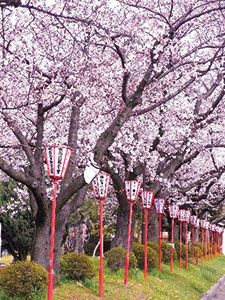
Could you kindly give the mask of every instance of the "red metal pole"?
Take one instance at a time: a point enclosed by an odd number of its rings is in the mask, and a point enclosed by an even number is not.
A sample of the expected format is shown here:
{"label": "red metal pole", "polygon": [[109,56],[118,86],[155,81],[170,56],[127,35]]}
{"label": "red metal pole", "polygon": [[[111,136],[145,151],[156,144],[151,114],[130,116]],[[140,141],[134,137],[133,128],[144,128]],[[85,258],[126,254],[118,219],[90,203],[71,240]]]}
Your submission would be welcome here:
{"label": "red metal pole", "polygon": [[217,255],[219,253],[219,249],[218,238],[218,232],[216,232],[216,236],[217,250]]}
{"label": "red metal pole", "polygon": [[51,225],[51,231],[50,242],[49,267],[49,271],[48,288],[48,292],[47,299],[50,300],[52,299],[53,291],[53,281],[54,273],[53,269],[54,251],[54,247],[55,229],[55,223],[56,205],[56,200],[57,186],[58,182],[57,180],[53,180],[53,199],[52,206]]}
{"label": "red metal pole", "polygon": [[[196,264],[198,267],[199,263],[199,252],[197,249],[196,258]],[[199,230],[197,227],[197,248],[199,245]]]}
{"label": "red metal pole", "polygon": [[173,271],[173,255],[174,239],[174,218],[172,218],[171,238],[171,254],[170,269],[171,274]]}
{"label": "red metal pole", "polygon": [[209,230],[209,259],[212,259],[212,239],[211,234],[212,236],[211,230]]}
{"label": "red metal pole", "polygon": [[161,219],[162,215],[160,213],[159,215],[159,270],[160,274],[162,270],[161,263]]}
{"label": "red metal pole", "polygon": [[223,249],[223,231],[221,234],[221,253]]}
{"label": "red metal pole", "polygon": [[148,234],[148,211],[149,210],[145,209],[145,254],[144,269],[144,279],[147,280],[147,250]]}
{"label": "red metal pole", "polygon": [[187,270],[188,266],[188,222],[185,222],[186,228],[186,265],[185,267]]}
{"label": "red metal pole", "polygon": [[218,232],[218,253],[220,254],[221,251],[219,250],[221,249],[220,246],[220,234]]}
{"label": "red metal pole", "polygon": [[192,226],[192,264],[194,264],[194,226]]}
{"label": "red metal pole", "polygon": [[202,227],[202,232],[201,245],[201,264],[203,261],[203,253],[204,239],[204,230]]}
{"label": "red metal pole", "polygon": [[182,268],[182,223],[180,220],[180,247],[179,251],[180,249],[179,254],[179,268]]}
{"label": "red metal pole", "polygon": [[213,235],[214,233],[214,257],[216,257],[216,235],[214,231]]}
{"label": "red metal pole", "polygon": [[99,274],[99,298],[102,298],[103,296],[103,199],[100,199],[100,251]]}
{"label": "red metal pole", "polygon": [[130,205],[129,223],[128,228],[128,232],[127,247],[126,262],[125,271],[124,286],[126,286],[128,281],[128,276],[129,264],[129,260],[130,244],[131,231],[132,217],[132,212],[133,202],[131,202]]}

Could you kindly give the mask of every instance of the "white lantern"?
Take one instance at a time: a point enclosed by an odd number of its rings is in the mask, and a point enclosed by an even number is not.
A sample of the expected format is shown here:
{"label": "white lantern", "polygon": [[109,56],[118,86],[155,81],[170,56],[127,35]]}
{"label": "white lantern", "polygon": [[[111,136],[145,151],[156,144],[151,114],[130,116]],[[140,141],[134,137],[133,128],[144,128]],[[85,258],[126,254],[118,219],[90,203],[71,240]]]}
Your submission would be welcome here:
{"label": "white lantern", "polygon": [[163,214],[164,212],[165,205],[166,201],[166,198],[155,198],[154,201],[154,203],[157,214]]}
{"label": "white lantern", "polygon": [[181,222],[185,222],[186,218],[186,210],[182,209],[180,209],[178,215],[178,220]]}
{"label": "white lantern", "polygon": [[192,226],[196,226],[197,216],[193,215],[190,216],[190,221]]}
{"label": "white lantern", "polygon": [[211,224],[211,229],[214,233],[215,232],[216,226],[216,224]]}
{"label": "white lantern", "polygon": [[128,201],[135,202],[137,199],[139,192],[139,188],[140,190],[141,183],[135,180],[126,180],[125,182],[125,186],[126,196]]}
{"label": "white lantern", "polygon": [[200,224],[200,219],[198,218],[196,218],[196,222],[194,226],[196,227],[194,228],[199,228]]}
{"label": "white lantern", "polygon": [[219,226],[216,226],[215,230],[218,234],[219,232]]}
{"label": "white lantern", "polygon": [[210,229],[209,228],[210,222],[206,221],[205,220],[205,225],[204,225],[206,230]]}
{"label": "white lantern", "polygon": [[154,192],[152,191],[142,191],[141,196],[142,201],[142,205],[143,209],[151,209],[153,203],[154,197]]}
{"label": "white lantern", "polygon": [[66,172],[69,162],[72,153],[72,149],[71,147],[63,146],[59,146],[53,145],[55,146],[45,146],[45,154],[47,165],[48,176],[52,179],[57,180],[63,179],[66,173]]}
{"label": "white lantern", "polygon": [[206,222],[208,221],[204,220],[201,220],[200,223],[201,223],[201,227],[202,229],[206,229]]}
{"label": "white lantern", "polygon": [[191,212],[187,210],[186,213],[185,218],[185,222],[189,223],[190,221]]}
{"label": "white lantern", "polygon": [[169,205],[169,212],[170,218],[173,218],[174,219],[178,217],[179,210],[179,206],[174,204],[173,205]]}
{"label": "white lantern", "polygon": [[96,199],[104,199],[107,197],[108,193],[109,183],[110,179],[110,175],[106,173],[101,172],[99,173],[98,173],[92,181],[92,187],[94,195]]}

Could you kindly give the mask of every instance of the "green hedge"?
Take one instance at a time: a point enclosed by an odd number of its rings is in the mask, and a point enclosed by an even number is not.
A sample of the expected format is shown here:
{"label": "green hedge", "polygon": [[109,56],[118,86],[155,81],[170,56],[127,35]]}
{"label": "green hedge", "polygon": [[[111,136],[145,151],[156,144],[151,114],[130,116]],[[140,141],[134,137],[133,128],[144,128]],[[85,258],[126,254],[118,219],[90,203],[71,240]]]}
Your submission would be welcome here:
{"label": "green hedge", "polygon": [[[125,268],[126,255],[127,251],[124,249],[120,247],[115,247],[105,253],[105,257],[107,261],[107,265],[111,270],[115,271]],[[130,252],[129,259],[129,269],[138,267],[137,266],[137,260],[133,252]]]}
{"label": "green hedge", "polygon": [[78,280],[91,279],[95,274],[94,267],[92,262],[88,256],[84,254],[79,254],[75,252],[69,252],[61,256],[60,261],[60,266],[59,270],[61,275],[66,278],[71,279]]}
{"label": "green hedge", "polygon": [[12,297],[20,297],[23,299],[32,299],[32,293],[39,291],[43,291],[47,289],[48,273],[46,269],[42,266],[36,263],[32,262],[22,262],[20,261],[13,264],[11,264],[2,269],[0,273],[0,286],[3,291],[8,295]]}
{"label": "green hedge", "polygon": [[[133,251],[137,259],[138,267],[141,269],[145,268],[144,267],[145,247],[143,244],[135,243],[133,243]],[[150,268],[154,268],[158,266],[159,257],[157,252],[150,247],[148,247],[147,259],[148,265],[148,271]]]}

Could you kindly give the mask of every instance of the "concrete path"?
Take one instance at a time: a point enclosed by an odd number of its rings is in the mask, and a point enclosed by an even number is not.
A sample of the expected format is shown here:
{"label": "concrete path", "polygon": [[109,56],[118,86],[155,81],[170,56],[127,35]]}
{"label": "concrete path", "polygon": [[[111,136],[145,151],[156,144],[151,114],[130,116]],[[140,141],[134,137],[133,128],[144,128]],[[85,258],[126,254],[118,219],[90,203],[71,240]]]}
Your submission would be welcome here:
{"label": "concrete path", "polygon": [[211,300],[209,299],[216,300],[225,300],[225,275],[223,275],[217,283],[213,285],[213,286],[210,290],[205,293],[201,299],[202,300]]}

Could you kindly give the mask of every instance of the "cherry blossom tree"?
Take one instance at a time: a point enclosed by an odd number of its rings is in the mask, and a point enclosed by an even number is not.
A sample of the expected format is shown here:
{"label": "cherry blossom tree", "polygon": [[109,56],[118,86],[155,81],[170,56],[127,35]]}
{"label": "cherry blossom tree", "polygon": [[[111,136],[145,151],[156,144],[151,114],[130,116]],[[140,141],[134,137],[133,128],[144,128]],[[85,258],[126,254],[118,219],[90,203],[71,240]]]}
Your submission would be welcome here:
{"label": "cherry blossom tree", "polygon": [[[48,267],[49,234],[51,211],[51,184],[45,175],[43,145],[66,143],[74,149],[65,180],[62,181],[57,199],[55,271],[58,269],[61,243],[67,218],[81,205],[88,187],[84,177],[84,170],[90,154],[98,166],[105,170],[111,168],[120,206],[124,207],[121,218],[127,219],[127,207],[122,190],[122,180],[126,177],[139,175],[144,162],[150,174],[148,186],[159,194],[174,191],[175,197],[190,184],[187,179],[208,177],[212,167],[222,171],[224,163],[218,158],[221,154],[221,136],[223,132],[223,107],[224,85],[223,79],[224,65],[224,11],[225,7],[221,1],[150,1],[94,1],[90,3],[75,1],[25,1],[4,0],[0,2],[1,12],[1,86],[1,100],[0,105],[2,117],[0,121],[1,131],[0,143],[1,149],[0,168],[4,174],[25,185],[29,190],[36,227],[31,258]],[[215,162],[209,163],[207,156],[212,151]],[[210,144],[208,140],[209,133],[211,137]],[[199,167],[204,163],[204,168]]]}

